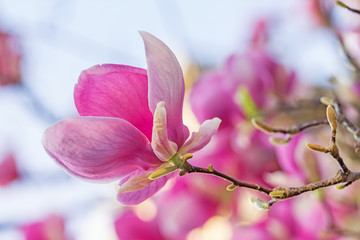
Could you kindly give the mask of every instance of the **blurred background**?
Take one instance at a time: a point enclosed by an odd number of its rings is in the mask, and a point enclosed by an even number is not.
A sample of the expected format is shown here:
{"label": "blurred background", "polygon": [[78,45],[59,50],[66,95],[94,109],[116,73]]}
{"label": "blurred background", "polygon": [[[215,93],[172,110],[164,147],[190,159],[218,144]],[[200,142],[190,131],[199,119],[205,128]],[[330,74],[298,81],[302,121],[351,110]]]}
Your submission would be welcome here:
{"label": "blurred background", "polygon": [[[234,167],[242,170],[232,174],[238,178],[272,186],[307,183],[319,177],[332,176],[336,165],[330,167],[330,174],[318,154],[314,158],[315,166],[299,160],[289,168],[281,161],[281,157],[293,158],[300,155],[288,149],[279,150],[267,142],[267,136],[250,130],[249,119],[254,116],[260,116],[273,122],[289,124],[324,117],[318,99],[332,87],[341,92],[349,104],[359,102],[360,88],[356,85],[359,80],[360,38],[360,16],[334,5],[334,1],[298,0],[229,1],[203,0],[196,1],[182,0],[167,1],[163,0],[134,1],[36,0],[32,1],[16,0],[10,1],[0,0],[0,223],[0,239],[73,239],[80,240],[103,239],[327,239],[334,237],[349,239],[360,237],[351,228],[359,222],[358,208],[359,200],[354,189],[350,189],[340,200],[326,201],[326,193],[310,193],[296,202],[279,203],[267,212],[259,211],[248,202],[256,193],[242,189],[230,196],[225,190],[227,184],[202,176],[187,176],[169,183],[165,189],[153,198],[136,207],[125,207],[116,202],[116,184],[90,184],[69,176],[46,154],[41,143],[42,132],[57,120],[78,115],[73,100],[73,88],[81,71],[97,64],[114,63],[146,68],[146,62],[143,43],[137,31],[148,31],[166,43],[176,55],[183,68],[187,89],[184,114],[186,124],[192,131],[208,116],[226,117],[223,133],[213,141],[232,149],[219,153],[211,146],[199,154],[199,165],[210,159],[214,166],[226,171]],[[237,111],[224,106],[211,109],[211,100],[222,98],[224,82],[238,77],[236,88],[243,85],[255,104],[249,112],[244,100],[237,104]],[[358,104],[348,110],[353,119],[358,119]],[[195,222],[188,219],[193,207],[200,217]],[[303,148],[305,139],[314,138],[305,134],[295,141]],[[203,191],[212,181],[216,181],[213,191]],[[323,224],[315,227],[307,226],[309,219]],[[301,117],[293,114],[298,106],[303,106]],[[360,1],[346,1],[350,5],[359,9]],[[321,139],[327,141],[328,129],[320,129],[324,135]],[[221,76],[222,81],[208,80],[212,75]],[[281,106],[292,107],[292,114],[286,114],[286,108]],[[227,132],[236,130],[239,135],[235,136]],[[301,229],[307,229],[305,235],[299,233]],[[236,159],[245,154],[247,159]],[[265,88],[272,88],[270,95]],[[359,158],[349,154],[350,159]],[[140,237],[139,231],[147,234]],[[341,231],[343,226],[350,228]]]}

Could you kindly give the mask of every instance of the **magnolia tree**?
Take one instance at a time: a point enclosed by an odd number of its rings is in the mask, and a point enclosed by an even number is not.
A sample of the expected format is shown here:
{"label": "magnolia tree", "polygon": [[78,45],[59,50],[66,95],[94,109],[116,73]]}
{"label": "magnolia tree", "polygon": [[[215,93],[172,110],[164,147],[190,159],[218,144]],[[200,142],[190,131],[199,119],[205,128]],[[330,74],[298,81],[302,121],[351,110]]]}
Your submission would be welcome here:
{"label": "magnolia tree", "polygon": [[[231,55],[220,69],[205,71],[191,88],[190,101],[194,113],[201,124],[198,131],[190,133],[183,121],[183,107],[185,88],[183,73],[176,57],[166,44],[148,32],[139,32],[145,44],[147,70],[130,66],[111,64],[97,65],[83,71],[74,89],[74,99],[79,116],[59,121],[45,131],[42,142],[49,155],[69,174],[88,181],[104,183],[118,181],[117,200],[124,205],[146,204],[150,215],[142,216],[136,213],[136,208],[124,208],[115,221],[115,228],[120,239],[195,239],[200,236],[205,239],[213,233],[212,229],[219,229],[223,239],[288,239],[305,239],[359,237],[358,229],[359,193],[355,183],[360,177],[360,172],[355,171],[359,161],[360,129],[356,124],[359,120],[360,96],[359,83],[360,61],[350,53],[342,40],[342,32],[334,28],[326,11],[320,12],[317,0],[312,7],[321,24],[335,32],[353,70],[351,82],[347,86],[333,78],[333,88],[312,88],[298,81],[295,73],[273,59],[266,51],[266,23],[262,21],[258,24],[247,53]],[[242,200],[248,198],[250,193],[252,203],[261,210],[269,210],[254,219],[252,215],[259,215],[255,209],[245,209]],[[355,13],[360,12],[340,2],[338,4]],[[156,194],[168,183],[162,193]],[[157,214],[150,214],[155,207]],[[316,190],[316,194],[304,194]]]}

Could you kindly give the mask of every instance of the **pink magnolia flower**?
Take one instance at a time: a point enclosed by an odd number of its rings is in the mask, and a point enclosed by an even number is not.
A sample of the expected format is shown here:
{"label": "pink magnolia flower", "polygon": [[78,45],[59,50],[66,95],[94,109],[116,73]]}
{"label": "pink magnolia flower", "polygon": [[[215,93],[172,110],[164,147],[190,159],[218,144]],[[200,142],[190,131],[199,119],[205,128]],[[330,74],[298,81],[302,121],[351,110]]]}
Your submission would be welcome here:
{"label": "pink magnolia flower", "polygon": [[66,171],[75,176],[92,181],[103,182],[108,182],[121,179],[117,200],[125,204],[138,204],[151,196],[160,189],[173,174],[169,174],[182,167],[184,155],[198,151],[208,143],[219,127],[220,120],[216,118],[204,122],[197,133],[193,133],[188,140],[189,132],[182,120],[182,112],[184,93],[184,82],[181,68],[175,56],[165,44],[147,32],[141,32],[145,45],[148,70],[122,65],[97,65],[82,72],[74,91],[75,104],[80,116],[59,121],[45,131],[43,138],[43,144],[46,150]]}

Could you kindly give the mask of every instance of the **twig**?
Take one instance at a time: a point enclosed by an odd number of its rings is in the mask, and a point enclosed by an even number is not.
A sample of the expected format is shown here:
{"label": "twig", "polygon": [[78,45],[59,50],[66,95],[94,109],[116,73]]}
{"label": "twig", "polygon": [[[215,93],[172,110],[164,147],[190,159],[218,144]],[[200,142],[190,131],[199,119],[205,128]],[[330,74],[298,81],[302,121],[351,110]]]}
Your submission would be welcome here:
{"label": "twig", "polygon": [[286,134],[284,138],[274,137],[270,137],[269,140],[271,143],[275,145],[284,144],[288,143],[291,139],[292,136],[295,135],[308,128],[318,126],[324,124],[328,124],[328,122],[326,119],[318,120],[314,120],[309,122],[298,124],[285,128],[275,128],[268,125],[258,120],[254,119],[252,119],[252,123],[254,127],[266,133],[281,133]]}
{"label": "twig", "polygon": [[348,132],[352,134],[355,141],[360,145],[360,128],[351,122],[344,114],[342,110],[341,104],[338,99],[332,99],[330,102],[330,103],[334,108],[338,119],[337,120]]}
{"label": "twig", "polygon": [[[360,74],[360,66],[354,59],[346,47],[340,35],[335,27],[335,24],[333,23],[333,19],[331,18],[329,13],[323,13],[324,17],[327,21],[329,23],[328,26],[329,30],[330,30],[333,32],[335,36],[338,40],[340,44],[340,46],[347,59],[356,72],[354,73]],[[359,10],[352,8],[340,1],[336,1],[336,4],[341,7],[345,8],[355,13],[360,14]]]}
{"label": "twig", "polygon": [[253,126],[262,131],[268,133],[280,133],[294,135],[308,128],[321,125],[324,124],[328,124],[328,123],[327,119],[315,120],[308,122],[303,123],[290,126],[291,127],[283,128],[275,128],[268,125],[258,120],[254,119],[252,119]]}
{"label": "twig", "polygon": [[337,5],[346,9],[350,11],[355,13],[360,14],[360,10],[352,8],[347,5],[341,1],[337,1],[336,3]]}
{"label": "twig", "polygon": [[204,168],[192,165],[188,162],[185,165],[183,170],[184,170],[188,173],[201,173],[214,175],[220,178],[227,180],[237,187],[243,187],[255,190],[257,190],[266,194],[269,195],[272,190],[272,189],[261,186],[257,184],[253,184],[241,181],[238,180],[226,174],[216,170],[210,165],[209,168]]}
{"label": "twig", "polygon": [[336,31],[337,30],[333,29],[334,33],[334,35],[336,35],[338,40],[340,44],[340,46],[346,58],[352,67],[354,68],[355,72],[355,73],[359,74],[360,72],[360,67],[358,63],[356,61],[351,55],[349,51],[348,51],[342,38]]}
{"label": "twig", "polygon": [[[268,209],[275,203],[280,200],[283,200],[297,196],[303,193],[343,183],[343,185],[337,186],[338,190],[348,186],[352,183],[360,179],[360,172],[353,172],[348,168],[340,155],[336,142],[336,137],[338,122],[337,111],[330,105],[328,105],[326,113],[327,117],[327,123],[330,125],[332,134],[331,135],[329,146],[326,148],[316,144],[306,144],[312,150],[324,153],[328,153],[336,160],[339,165],[340,169],[334,177],[326,180],[319,181],[296,187],[277,187],[272,189],[255,184],[244,182],[236,179],[226,174],[216,170],[210,165],[206,168],[198,167],[190,164],[187,160],[189,158],[183,159],[184,163],[182,165],[180,175],[184,175],[187,173],[201,173],[214,175],[220,178],[227,180],[232,183],[227,188],[227,190],[232,191],[238,187],[243,187],[259,191],[271,197],[271,201],[267,201],[260,199],[252,199],[252,202],[258,207],[262,209]],[[322,120],[320,120],[298,125],[285,129],[276,129],[255,120],[253,120],[253,124],[257,127],[266,132],[278,132],[291,134],[295,134],[307,128],[326,123]],[[343,113],[339,110],[338,110],[341,115]],[[341,109],[339,104],[337,108]],[[326,100],[322,99],[322,103]]]}

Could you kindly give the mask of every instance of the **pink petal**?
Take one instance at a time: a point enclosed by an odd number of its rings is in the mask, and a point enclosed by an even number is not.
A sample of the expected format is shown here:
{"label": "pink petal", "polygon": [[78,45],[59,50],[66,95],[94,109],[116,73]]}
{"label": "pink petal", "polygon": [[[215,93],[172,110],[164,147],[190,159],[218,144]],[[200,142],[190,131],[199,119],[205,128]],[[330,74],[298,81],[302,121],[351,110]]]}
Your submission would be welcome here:
{"label": "pink petal", "polygon": [[143,174],[135,175],[131,177],[125,182],[121,185],[118,191],[118,193],[123,193],[136,191],[147,186],[151,184],[154,180],[150,180],[149,177],[153,172],[154,171],[148,171],[144,173]]}
{"label": "pink petal", "polygon": [[[135,205],[139,204],[152,196],[163,187],[168,180],[176,176],[176,175],[177,174],[173,173],[164,176],[152,181],[151,183],[144,187],[140,189],[133,191],[122,192],[118,193],[117,198],[117,200],[121,203],[125,205]],[[122,185],[124,185],[129,181],[134,181],[131,179],[137,178],[138,174],[139,175],[145,174],[141,171],[137,172],[139,173],[133,174],[133,176],[129,176],[124,179],[122,179],[119,185],[120,185],[120,190],[122,190]]]}
{"label": "pink petal", "polygon": [[9,184],[15,180],[19,178],[19,174],[17,166],[15,160],[14,156],[12,154],[8,154],[0,163],[0,186],[4,186]]}
{"label": "pink petal", "polygon": [[65,230],[65,223],[64,218],[61,217],[56,215],[49,215],[49,216],[42,220],[34,222],[29,223],[20,227],[20,229],[24,235],[24,239],[29,240],[48,240],[52,238],[49,236],[56,236],[55,240],[69,240],[70,238],[66,235]]}
{"label": "pink petal", "polygon": [[152,115],[148,107],[148,98],[147,100],[148,84],[146,70],[128,66],[120,65],[106,64],[104,65],[97,65],[83,71],[80,76],[78,82],[75,87],[74,94],[75,104],[80,115],[83,116],[92,116],[115,117],[125,119],[151,139],[152,121]]}
{"label": "pink petal", "polygon": [[157,103],[163,100],[166,104],[169,139],[180,146],[182,145],[184,141],[188,136],[188,129],[183,127],[182,116],[182,111],[184,95],[184,81],[181,68],[175,56],[169,48],[161,41],[147,32],[140,32],[141,35],[144,41],[148,68],[149,86],[149,107],[152,113],[154,113]]}
{"label": "pink petal", "polygon": [[165,102],[162,101],[158,103],[154,113],[154,117],[153,130],[151,145],[153,150],[155,154],[160,160],[164,161],[168,161],[176,152],[178,148],[178,146],[173,142],[169,141],[167,133],[167,121],[166,116],[167,118],[165,107]]}
{"label": "pink petal", "polygon": [[214,118],[210,120],[207,120],[201,124],[201,125],[198,132],[193,132],[190,139],[185,142],[185,143],[179,151],[180,154],[183,155],[187,153],[192,153],[197,151],[201,149],[208,144],[211,139],[211,138],[217,131],[221,122],[222,121],[218,118]]}
{"label": "pink petal", "polygon": [[296,152],[301,141],[300,141],[303,135],[304,134],[299,134],[295,136],[294,136],[288,144],[280,146],[275,147],[278,162],[283,171],[291,175],[292,176],[294,176],[303,181],[305,181],[305,176],[297,162],[296,158],[297,160]]}
{"label": "pink petal", "polygon": [[234,101],[234,97],[236,93],[237,86],[231,83],[224,73],[219,71],[214,71],[203,74],[193,87],[191,93],[190,98],[192,109],[198,120],[201,122],[211,118],[218,117],[222,120],[221,129],[227,126],[232,127],[243,120],[244,120],[244,116],[239,107]]}
{"label": "pink petal", "polygon": [[149,240],[160,240],[164,239],[164,238],[159,230],[159,225],[155,219],[148,221],[144,221],[140,219],[133,211],[129,210],[124,212],[116,219],[115,223],[115,227],[116,233],[119,239],[130,240],[128,239]]}
{"label": "pink petal", "polygon": [[149,169],[150,167],[159,166],[162,162],[158,160],[152,151],[148,139],[139,130],[123,119],[98,117],[79,117],[62,120],[56,123],[45,131],[42,141],[47,152],[67,171],[71,174],[79,177],[91,180],[112,181],[123,177],[138,169]]}

